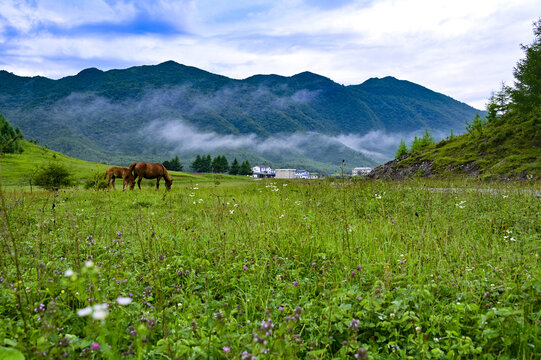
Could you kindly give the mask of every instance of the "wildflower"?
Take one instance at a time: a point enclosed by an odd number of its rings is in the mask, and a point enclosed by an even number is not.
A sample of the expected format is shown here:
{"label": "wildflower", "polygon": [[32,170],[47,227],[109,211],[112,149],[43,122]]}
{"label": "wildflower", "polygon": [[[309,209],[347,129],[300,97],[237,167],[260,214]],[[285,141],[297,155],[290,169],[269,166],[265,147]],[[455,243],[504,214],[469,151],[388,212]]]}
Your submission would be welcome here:
{"label": "wildflower", "polygon": [[92,260],[88,260],[85,262],[85,266],[88,268],[92,268],[94,265],[93,261]]}
{"label": "wildflower", "polygon": [[73,270],[69,269],[67,270],[66,270],[64,274],[66,277],[70,277],[74,274]]}
{"label": "wildflower", "polygon": [[92,343],[91,348],[91,350],[98,350],[100,349],[100,345],[97,343]]}
{"label": "wildflower", "polygon": [[90,307],[85,307],[85,308],[78,310],[77,313],[80,317],[82,317],[90,315],[92,312],[92,308]]}
{"label": "wildflower", "polygon": [[377,194],[375,194],[375,198],[377,199],[381,199],[383,197],[381,195]]}
{"label": "wildflower", "polygon": [[293,281],[293,285],[295,286],[299,286],[299,283],[297,281]]}
{"label": "wildflower", "polygon": [[363,299],[363,297],[359,296],[358,299],[358,301],[362,301]]}
{"label": "wildflower", "polygon": [[249,353],[245,350],[241,355],[242,355],[241,359],[246,360],[252,360],[257,358],[253,355]]}
{"label": "wildflower", "polygon": [[120,305],[129,305],[132,301],[133,300],[129,297],[125,297],[119,296],[117,299],[117,303]]}
{"label": "wildflower", "polygon": [[216,312],[218,313],[214,313],[213,316],[215,319],[220,320],[224,318],[224,315],[220,312]]}
{"label": "wildflower", "polygon": [[221,349],[223,349],[224,353],[228,353],[232,350],[231,349],[229,346],[225,346]]}
{"label": "wildflower", "polygon": [[421,332],[421,327],[417,326],[415,329],[418,334]]}
{"label": "wildflower", "polygon": [[355,275],[355,270],[351,270],[351,275]]}
{"label": "wildflower", "polygon": [[361,360],[368,360],[368,356],[367,351],[365,348],[362,347],[358,349],[358,350],[354,355],[355,358]]}
{"label": "wildflower", "polygon": [[273,324],[271,319],[269,318],[267,321],[263,320],[261,324],[260,332],[265,334],[266,336],[270,336],[272,332],[272,328],[274,328],[274,324]]}
{"label": "wildflower", "polygon": [[246,265],[244,265],[243,268],[243,270],[247,270],[248,269]]}
{"label": "wildflower", "polygon": [[435,341],[433,342],[437,342],[435,343],[439,342],[439,337],[438,339],[437,337],[433,339]]}
{"label": "wildflower", "polygon": [[230,209],[230,214],[233,214],[234,212],[233,208],[231,211]]}
{"label": "wildflower", "polygon": [[466,201],[464,200],[454,205],[462,209],[465,208],[465,205],[462,204],[466,203]]}
{"label": "wildflower", "polygon": [[353,330],[356,331],[357,331],[360,324],[360,321],[357,319],[353,318],[348,328]]}
{"label": "wildflower", "polygon": [[279,306],[278,309],[280,311],[284,311],[284,307],[283,306]]}
{"label": "wildflower", "polygon": [[107,304],[97,304],[93,306],[93,311],[92,316],[94,320],[103,320],[107,317],[108,313],[107,308]]}

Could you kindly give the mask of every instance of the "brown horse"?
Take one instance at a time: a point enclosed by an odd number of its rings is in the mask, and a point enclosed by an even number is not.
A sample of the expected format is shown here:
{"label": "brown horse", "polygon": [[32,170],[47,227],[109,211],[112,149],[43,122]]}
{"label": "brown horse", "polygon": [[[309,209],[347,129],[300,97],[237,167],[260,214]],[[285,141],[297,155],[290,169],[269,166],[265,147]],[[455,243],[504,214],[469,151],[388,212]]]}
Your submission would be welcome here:
{"label": "brown horse", "polygon": [[111,182],[115,190],[115,178],[123,178],[123,190],[125,190],[126,186],[129,185],[131,190],[133,190],[135,183],[135,179],[131,173],[128,168],[120,167],[110,167],[106,172],[104,178],[105,180],[108,176],[108,182],[107,187],[109,191],[109,189]]}
{"label": "brown horse", "polygon": [[157,178],[156,185],[156,189],[159,189],[159,183],[161,178],[163,177],[165,181],[166,190],[170,190],[173,181],[166,169],[165,166],[159,163],[136,162],[138,163],[132,163],[129,168],[130,173],[132,173],[134,177],[134,183],[135,179],[139,178],[137,182],[139,189],[142,189],[140,184],[143,178],[150,179]]}

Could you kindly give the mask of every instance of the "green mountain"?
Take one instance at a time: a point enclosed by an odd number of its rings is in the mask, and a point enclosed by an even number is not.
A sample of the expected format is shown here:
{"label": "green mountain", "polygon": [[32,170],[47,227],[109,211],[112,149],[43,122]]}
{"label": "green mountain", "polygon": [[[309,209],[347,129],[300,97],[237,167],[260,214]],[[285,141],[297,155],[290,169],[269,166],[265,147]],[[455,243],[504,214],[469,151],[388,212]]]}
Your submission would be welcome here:
{"label": "green mountain", "polygon": [[457,137],[453,137],[425,147],[375,168],[369,176],[373,178],[402,179],[414,176],[451,177],[456,176],[473,176],[485,179],[525,179],[536,180],[541,179],[541,19],[534,24],[535,41],[530,45],[523,47],[526,57],[520,60],[514,70],[515,81],[514,87],[502,86],[501,90],[492,96],[487,107],[488,111],[485,119],[478,117],[470,122],[467,127],[467,133]]}
{"label": "green mountain", "polygon": [[[402,137],[425,128],[448,131],[463,132],[465,121],[471,120],[479,110],[415,84],[390,77],[369,80],[360,85],[342,86],[323,76],[307,72],[288,77],[273,75],[256,75],[243,80],[232,79],[169,61],[155,66],[141,66],[120,70],[102,71],[94,68],[82,70],[79,74],[56,80],[40,77],[22,77],[0,70],[0,112],[29,138],[60,152],[86,160],[127,164],[135,159],[162,160],[178,154],[182,161],[189,162],[197,153],[224,154],[229,158],[242,155],[255,161],[266,161],[277,167],[292,165],[323,171],[335,170],[344,158],[349,166],[372,166],[391,156],[394,149],[374,148],[378,141],[367,142],[366,135]],[[347,143],[341,140],[345,136],[349,137]]]}

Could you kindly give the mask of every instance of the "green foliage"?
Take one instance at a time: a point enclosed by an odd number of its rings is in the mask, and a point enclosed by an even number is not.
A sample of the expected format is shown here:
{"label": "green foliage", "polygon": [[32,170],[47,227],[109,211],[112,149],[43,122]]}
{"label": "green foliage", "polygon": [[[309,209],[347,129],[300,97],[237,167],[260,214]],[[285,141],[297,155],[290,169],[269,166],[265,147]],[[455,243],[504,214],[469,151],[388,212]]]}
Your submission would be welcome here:
{"label": "green foliage", "polygon": [[239,174],[244,176],[247,175],[251,175],[253,174],[251,165],[250,164],[246,159],[245,162],[244,160],[240,166],[239,173]]}
{"label": "green foliage", "polygon": [[431,132],[427,129],[425,129],[423,136],[419,138],[420,137],[415,136],[410,147],[410,152],[414,152],[427,147],[436,143],[433,136]]}
{"label": "green foliage", "polygon": [[40,167],[36,173],[33,178],[35,185],[42,187],[48,190],[57,190],[61,188],[73,186],[74,184],[73,176],[69,169],[63,164],[57,161],[52,161],[47,164]]}
{"label": "green foliage", "polygon": [[0,153],[22,153],[23,149],[22,145],[20,140],[24,138],[19,128],[14,129],[4,116],[0,113]]}
{"label": "green foliage", "polygon": [[225,155],[219,155],[214,158],[212,162],[212,171],[215,173],[226,173],[229,169],[229,165]]}
{"label": "green foliage", "polygon": [[530,45],[523,45],[522,48],[525,53],[525,58],[520,60],[514,70],[515,82],[515,87],[511,92],[511,97],[513,101],[513,105],[519,112],[527,113],[533,110],[541,107],[541,18],[534,25],[534,42]]}
{"label": "green foliage", "polygon": [[229,174],[232,175],[238,175],[240,171],[240,165],[237,159],[238,158],[234,158],[234,159],[230,167],[229,168]]}
{"label": "green foliage", "polygon": [[84,181],[84,188],[86,189],[103,190],[107,188],[107,181],[108,180],[104,179],[104,175],[102,171],[96,171],[89,177]]}
{"label": "green foliage", "polygon": [[[493,122],[502,117],[509,109],[510,104],[511,100],[511,88],[502,83],[501,88],[498,92],[492,94],[487,104],[487,111],[486,120],[489,122]],[[478,117],[478,114],[475,115]]]}
{"label": "green foliage", "polygon": [[406,144],[404,139],[401,139],[401,141],[398,148],[396,153],[395,158],[398,158],[408,154],[409,152]]}
{"label": "green foliage", "polygon": [[485,126],[487,122],[478,114],[477,113],[471,123],[470,122],[466,122],[466,130],[471,134],[478,137],[482,135],[483,131],[483,127]]}
{"label": "green foliage", "polygon": [[171,159],[172,160],[165,161],[162,163],[166,168],[168,170],[177,171],[181,171],[183,170],[183,166],[180,162],[178,155]]}

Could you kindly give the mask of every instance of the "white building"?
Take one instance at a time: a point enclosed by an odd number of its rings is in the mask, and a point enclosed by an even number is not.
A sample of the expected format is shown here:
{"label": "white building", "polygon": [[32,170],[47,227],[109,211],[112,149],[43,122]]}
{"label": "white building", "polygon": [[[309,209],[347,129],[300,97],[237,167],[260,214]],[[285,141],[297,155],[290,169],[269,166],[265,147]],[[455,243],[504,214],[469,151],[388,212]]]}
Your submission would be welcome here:
{"label": "white building", "polygon": [[280,179],[294,179],[296,178],[295,173],[296,173],[296,169],[276,169],[275,174],[276,172],[275,178]]}
{"label": "white building", "polygon": [[372,168],[368,167],[357,167],[352,170],[352,176],[364,176],[369,174],[372,170]]}
{"label": "white building", "polygon": [[253,167],[252,168],[253,176],[256,178],[275,177],[276,173],[275,174],[275,170],[268,166],[255,166]]}

